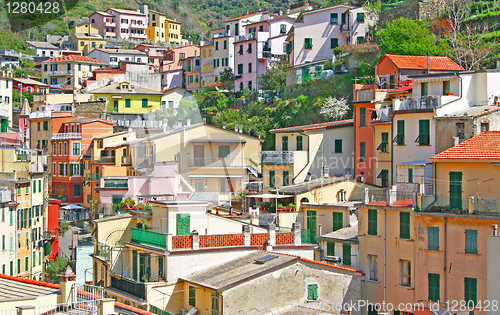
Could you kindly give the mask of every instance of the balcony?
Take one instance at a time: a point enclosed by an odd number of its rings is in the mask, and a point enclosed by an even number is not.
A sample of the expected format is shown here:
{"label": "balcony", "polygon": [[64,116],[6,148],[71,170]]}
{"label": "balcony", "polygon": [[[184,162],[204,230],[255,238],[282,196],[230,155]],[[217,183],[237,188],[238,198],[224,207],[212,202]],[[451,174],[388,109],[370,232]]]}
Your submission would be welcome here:
{"label": "balcony", "polygon": [[98,159],[97,163],[104,164],[115,164],[115,156],[103,156]]}
{"label": "balcony", "polygon": [[281,152],[279,151],[264,151],[262,152],[261,153],[261,160],[262,164],[275,165],[293,165],[294,163],[294,151],[285,151]]}
{"label": "balcony", "polygon": [[417,97],[413,96],[408,99],[397,99],[393,100],[393,105],[394,111],[413,110],[432,110],[436,109],[441,106],[441,96],[431,96]]}
{"label": "balcony", "polygon": [[110,288],[112,289],[116,289],[121,291],[143,299],[145,299],[146,295],[146,287],[145,283],[140,282],[136,282],[136,281],[124,278],[112,276],[111,279],[111,284]]}
{"label": "balcony", "polygon": [[155,247],[166,248],[166,235],[159,233],[145,230],[132,228],[131,231],[131,242],[134,242],[146,245]]}
{"label": "balcony", "polygon": [[146,34],[131,33],[130,36],[131,38],[135,38],[144,39],[146,38]]}
{"label": "balcony", "polygon": [[52,112],[50,111],[38,111],[34,112],[31,112],[29,115],[29,119],[36,119],[47,118],[51,118],[52,114]]}
{"label": "balcony", "polygon": [[53,135],[52,140],[64,140],[77,139],[81,139],[83,134],[79,133],[71,132],[73,133],[58,133]]}
{"label": "balcony", "polygon": [[105,33],[104,31],[104,36],[109,37],[116,37],[116,32],[110,32],[106,31]]}
{"label": "balcony", "polygon": [[104,188],[128,188],[128,179],[124,179],[113,178],[109,179],[104,179]]}
{"label": "balcony", "polygon": [[148,27],[145,24],[131,23],[129,27],[135,29],[145,29]]}
{"label": "balcony", "polygon": [[132,157],[130,156],[122,156],[122,160],[121,162],[122,166],[132,166]]}
{"label": "balcony", "polygon": [[47,231],[44,231],[43,234],[43,239],[47,241],[50,240],[54,239],[57,237],[57,233],[56,230],[51,230]]}
{"label": "balcony", "polygon": [[104,22],[104,26],[106,27],[110,27],[112,28],[116,27],[116,23],[114,22]]}
{"label": "balcony", "polygon": [[248,182],[246,186],[246,190],[247,190],[251,193],[262,193],[263,191],[263,183],[261,182]]}
{"label": "balcony", "polygon": [[88,181],[100,181],[100,174],[98,173],[87,173],[89,174],[85,174],[85,180]]}
{"label": "balcony", "polygon": [[67,70],[63,71],[47,71],[47,76],[55,77],[62,76],[72,76],[73,74],[72,70]]}
{"label": "balcony", "polygon": [[[192,167],[214,167],[219,168],[230,167],[243,166],[244,158],[239,158],[237,159],[231,155],[231,154],[224,158],[190,158],[189,161],[189,166]],[[237,165],[235,165],[235,162],[242,162]]]}
{"label": "balcony", "polygon": [[[0,108],[0,117],[9,117],[9,110],[8,110],[5,108]],[[0,102],[1,104],[1,100]]]}
{"label": "balcony", "polygon": [[98,242],[97,247],[96,255],[98,255],[102,257],[106,260],[109,260],[109,253],[110,249],[108,245],[100,243],[99,244]]}
{"label": "balcony", "polygon": [[350,26],[347,24],[341,24],[340,29],[342,33],[346,33],[349,34],[350,32]]}
{"label": "balcony", "polygon": [[390,121],[391,118],[390,113],[390,108],[381,108],[375,110],[377,116],[372,120],[375,121]]}
{"label": "balcony", "polygon": [[492,216],[500,216],[500,199],[491,199],[471,197],[463,197],[435,196],[431,195],[429,196],[422,196],[422,210],[425,212],[444,213],[465,214]]}
{"label": "balcony", "polygon": [[364,205],[379,206],[409,207],[415,207],[417,203],[416,192],[404,190],[397,190],[396,185],[391,189],[373,189],[365,188],[363,191],[362,201]]}
{"label": "balcony", "polygon": [[16,160],[19,161],[26,162],[30,162],[31,160],[31,155],[26,152],[18,152],[16,155]]}

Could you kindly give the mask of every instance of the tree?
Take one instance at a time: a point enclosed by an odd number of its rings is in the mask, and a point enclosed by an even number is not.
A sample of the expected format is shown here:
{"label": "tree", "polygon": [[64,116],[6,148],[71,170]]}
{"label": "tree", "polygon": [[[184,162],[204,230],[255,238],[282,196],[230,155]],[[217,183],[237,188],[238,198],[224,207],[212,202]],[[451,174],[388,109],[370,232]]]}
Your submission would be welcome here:
{"label": "tree", "polygon": [[258,82],[263,90],[271,91],[280,89],[286,87],[286,80],[285,65],[281,64],[282,63],[273,62],[268,67],[265,74],[258,75]]}
{"label": "tree", "polygon": [[63,221],[59,221],[59,234],[60,236],[64,236],[65,232],[67,232],[68,231],[70,227],[68,221],[64,220]]}
{"label": "tree", "polygon": [[335,121],[343,119],[347,114],[349,110],[349,106],[347,105],[347,101],[343,98],[337,99],[330,96],[325,99],[323,103],[321,108],[320,113],[331,119]]}
{"label": "tree", "polygon": [[64,270],[68,265],[68,263],[69,263],[67,259],[61,256],[58,256],[54,261],[50,262],[46,270],[48,275],[49,280],[53,282],[54,283],[59,283],[60,277],[59,279],[60,274],[62,274]]}
{"label": "tree", "polygon": [[470,13],[471,0],[450,0],[447,6],[448,10],[448,18],[450,31],[447,38],[456,62],[466,70],[478,70],[482,61],[486,59],[491,53],[496,42],[496,38],[494,35],[491,41],[487,42],[486,38],[491,28],[494,29],[488,22],[480,19],[475,22],[468,20]]}
{"label": "tree", "polygon": [[234,91],[234,74],[231,68],[225,68],[221,73],[219,77],[219,82],[222,83],[222,88],[225,90],[230,91]]}
{"label": "tree", "polygon": [[403,18],[399,18],[388,24],[386,28],[377,32],[377,35],[380,36],[380,46],[384,53],[390,54],[407,55],[425,55],[428,53],[431,55],[439,55],[442,51],[437,44],[436,40],[427,27],[421,22]]}
{"label": "tree", "polygon": [[226,108],[227,100],[228,100],[225,94],[216,90],[211,88],[208,88],[202,92],[199,97],[200,104],[200,109],[206,114],[215,113],[222,110]]}

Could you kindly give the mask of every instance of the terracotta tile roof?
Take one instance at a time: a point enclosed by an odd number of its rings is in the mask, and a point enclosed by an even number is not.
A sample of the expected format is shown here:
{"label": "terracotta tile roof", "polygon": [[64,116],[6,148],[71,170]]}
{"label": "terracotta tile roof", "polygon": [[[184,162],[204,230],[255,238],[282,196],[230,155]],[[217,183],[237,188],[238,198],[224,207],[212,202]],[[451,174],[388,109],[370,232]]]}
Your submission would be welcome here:
{"label": "terracotta tile roof", "polygon": [[358,270],[341,266],[333,265],[328,263],[316,261],[304,258],[300,258],[301,261],[304,261],[321,265],[343,270],[352,272],[357,273],[363,274],[363,272]]}
{"label": "terracotta tile roof", "polygon": [[98,64],[107,64],[103,62],[93,59],[86,56],[78,55],[65,55],[67,56],[58,57],[42,61],[42,63],[66,62],[72,62],[70,61],[78,62],[82,62]]}
{"label": "terracotta tile roof", "polygon": [[[385,57],[389,58],[398,68],[403,69],[427,69],[428,65],[427,56],[419,56],[399,55],[385,54],[384,58]],[[449,57],[439,56],[429,56],[429,69],[432,70],[466,70],[456,63],[452,61]]]}
{"label": "terracotta tile roof", "polygon": [[266,10],[264,11],[258,12],[244,15],[242,16],[233,18],[225,21],[226,22],[228,22],[242,19],[248,17],[263,13],[268,13],[268,11]]}
{"label": "terracotta tile roof", "polygon": [[52,283],[39,281],[28,279],[12,276],[7,275],[3,274],[0,274],[0,278],[6,279],[9,280],[16,281],[28,284],[38,285],[41,286],[55,289],[59,289],[60,288],[59,284],[54,284]]}
{"label": "terracotta tile roof", "polygon": [[412,90],[412,85],[408,85],[410,86],[405,86],[393,89],[388,89],[387,92],[390,93],[399,93],[408,92]]}
{"label": "terracotta tile roof", "polygon": [[335,121],[305,125],[303,125],[287,127],[275,129],[271,129],[270,132],[294,132],[306,130],[320,129],[323,128],[335,126],[339,126],[344,125],[353,124],[353,119],[345,119],[347,120]]}
{"label": "terracotta tile roof", "polygon": [[500,131],[485,131],[480,134],[465,141],[453,147],[431,157],[429,160],[442,160],[451,159],[472,160],[476,159],[491,160],[500,160]]}

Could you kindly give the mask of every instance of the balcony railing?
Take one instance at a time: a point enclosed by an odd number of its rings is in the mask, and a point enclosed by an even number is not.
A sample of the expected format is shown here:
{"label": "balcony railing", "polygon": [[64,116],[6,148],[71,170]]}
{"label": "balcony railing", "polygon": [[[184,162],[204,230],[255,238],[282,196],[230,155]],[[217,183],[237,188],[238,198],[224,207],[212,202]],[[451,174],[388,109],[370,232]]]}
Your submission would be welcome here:
{"label": "balcony railing", "polygon": [[128,188],[128,179],[121,179],[113,178],[111,179],[104,179],[104,187],[107,188]]}
{"label": "balcony railing", "polygon": [[146,27],[146,25],[144,24],[132,23],[131,25],[130,23],[130,28],[143,29],[147,28]]}
{"label": "balcony railing", "polygon": [[131,32],[130,37],[135,38],[146,38],[146,34],[145,33],[143,34],[136,33],[132,33]]}
{"label": "balcony railing", "polygon": [[48,231],[44,231],[43,235],[43,239],[46,240],[48,240],[55,239],[57,236],[56,230],[50,230]]}
{"label": "balcony railing", "polygon": [[401,99],[395,99],[393,102],[394,111],[411,110],[419,110],[432,109],[436,109],[441,106],[441,100],[440,96],[425,96],[423,97],[412,97],[409,99],[399,100]]}
{"label": "balcony railing", "polygon": [[341,28],[341,32],[350,32],[350,28],[349,24],[344,24],[346,23],[342,24],[341,23],[340,30]]}
{"label": "balcony railing", "polygon": [[98,159],[98,163],[109,164],[115,164],[115,156],[103,156],[105,157],[101,157]]}
{"label": "balcony railing", "polygon": [[121,164],[124,166],[131,166],[132,164],[132,157],[130,156],[122,156],[122,160]]}
{"label": "balcony railing", "polygon": [[81,139],[83,134],[79,133],[71,132],[73,133],[58,133],[53,135],[52,140],[64,140],[77,139]]}
{"label": "balcony railing", "polygon": [[30,155],[26,153],[18,153],[17,156],[17,161],[31,161],[31,155]]}
{"label": "balcony railing", "polygon": [[263,192],[263,183],[261,182],[249,182],[246,186],[246,188],[249,192],[254,193],[259,193]]}
{"label": "balcony railing", "polygon": [[104,22],[104,26],[107,27],[116,27],[116,23],[114,22]]}
{"label": "balcony railing", "polygon": [[261,160],[262,164],[280,164],[293,165],[294,161],[294,152],[292,151],[264,151],[262,152],[261,153]]}
{"label": "balcony railing", "polygon": [[62,71],[48,71],[47,74],[49,76],[66,76],[73,75],[73,74],[72,70],[66,70]]}
{"label": "balcony railing", "polygon": [[145,299],[146,295],[146,287],[145,283],[139,282],[124,278],[120,278],[112,276],[111,279],[111,288],[119,290],[130,294],[140,298]]}
{"label": "balcony railing", "polygon": [[416,206],[416,192],[403,190],[397,190],[396,185],[391,189],[373,189],[365,188],[363,191],[363,195],[362,200],[365,205],[370,205],[406,207],[411,207]]}
{"label": "balcony railing", "polygon": [[98,173],[87,173],[89,174],[85,174],[85,180],[90,181],[100,181],[100,174]]}
{"label": "balcony railing", "polygon": [[159,233],[145,230],[132,228],[131,233],[131,241],[134,242],[146,245],[163,248],[166,248],[166,235],[164,234]]}
{"label": "balcony railing", "polygon": [[422,196],[422,210],[426,212],[437,212],[462,214],[486,215],[491,216],[500,216],[500,199],[490,199],[470,197],[461,197],[439,196]]}
{"label": "balcony railing", "polygon": [[373,120],[376,121],[388,121],[390,120],[390,116],[389,111],[390,113],[390,108],[381,108],[376,110],[377,117]]}
{"label": "balcony railing", "polygon": [[97,246],[97,250],[96,254],[106,259],[107,261],[109,258],[109,253],[110,249],[108,245],[100,243],[98,243]]}
{"label": "balcony railing", "polygon": [[[236,159],[231,155],[230,156],[223,158],[191,158],[189,159],[189,163],[190,167],[231,167],[236,166],[234,163]],[[238,166],[242,166],[243,165],[236,165]],[[238,163],[241,164],[243,163]]]}

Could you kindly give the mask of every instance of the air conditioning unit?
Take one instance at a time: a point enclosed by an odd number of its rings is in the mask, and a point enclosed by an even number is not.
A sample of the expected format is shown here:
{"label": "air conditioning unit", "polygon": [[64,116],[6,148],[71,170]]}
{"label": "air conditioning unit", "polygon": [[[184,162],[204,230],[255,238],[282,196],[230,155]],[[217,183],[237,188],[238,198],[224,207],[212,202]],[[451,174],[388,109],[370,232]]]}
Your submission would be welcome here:
{"label": "air conditioning unit", "polygon": [[329,263],[333,263],[336,264],[341,263],[342,259],[341,257],[335,256],[328,256],[324,257],[324,260]]}
{"label": "air conditioning unit", "polygon": [[180,315],[186,315],[188,312],[188,310],[186,309],[181,309],[180,311]]}

